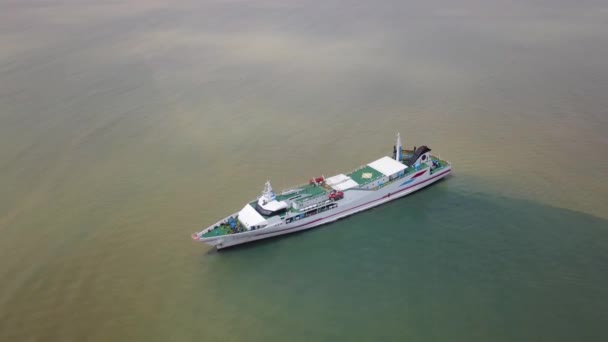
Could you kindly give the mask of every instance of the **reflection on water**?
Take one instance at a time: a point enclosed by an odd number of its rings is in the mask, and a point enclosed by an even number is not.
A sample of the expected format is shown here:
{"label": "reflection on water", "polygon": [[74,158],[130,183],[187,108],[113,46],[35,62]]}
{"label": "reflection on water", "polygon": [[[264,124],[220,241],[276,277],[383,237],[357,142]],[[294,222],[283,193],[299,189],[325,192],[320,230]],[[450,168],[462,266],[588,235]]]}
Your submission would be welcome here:
{"label": "reflection on water", "polygon": [[[586,1],[573,4],[553,1],[489,3],[475,1],[428,3],[409,1],[361,2],[207,1],[146,2],[130,1],[106,3],[3,2],[0,11],[0,279],[0,338],[12,340],[97,340],[282,339],[295,334],[305,339],[386,338],[489,340],[576,339],[598,339],[607,312],[602,265],[606,265],[606,220],[608,216],[607,149],[608,111],[608,7],[602,2]],[[279,189],[319,174],[341,173],[392,151],[394,133],[400,130],[407,146],[425,144],[454,164],[454,177],[412,197],[315,231],[216,254],[189,241],[189,234],[256,196],[267,178]]]}

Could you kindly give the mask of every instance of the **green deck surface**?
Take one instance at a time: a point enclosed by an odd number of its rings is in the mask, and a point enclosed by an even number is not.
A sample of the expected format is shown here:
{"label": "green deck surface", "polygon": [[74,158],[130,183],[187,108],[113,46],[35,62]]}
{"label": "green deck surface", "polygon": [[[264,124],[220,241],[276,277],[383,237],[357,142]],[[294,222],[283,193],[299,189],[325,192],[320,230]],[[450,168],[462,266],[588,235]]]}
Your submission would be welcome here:
{"label": "green deck surface", "polygon": [[350,177],[356,182],[360,185],[364,185],[384,176],[383,174],[373,168],[369,166],[366,166],[347,175]]}
{"label": "green deck surface", "polygon": [[444,168],[450,164],[446,161],[445,161],[433,156],[431,156],[431,159],[439,163],[439,166],[431,170],[431,174],[432,174],[443,169]]}
{"label": "green deck surface", "polygon": [[327,192],[327,190],[321,186],[313,185],[306,185],[303,189],[302,194],[307,194],[313,196],[323,193]]}
{"label": "green deck surface", "polygon": [[203,238],[213,237],[226,235],[229,233],[230,229],[230,227],[228,226],[219,226],[219,227],[208,232],[202,235]]}
{"label": "green deck surface", "polygon": [[[276,200],[279,201],[283,201],[296,196],[301,192],[295,192],[285,195],[276,195]],[[253,202],[256,203],[257,203],[257,201]]]}
{"label": "green deck surface", "polygon": [[316,196],[320,194],[327,193],[325,192],[329,191],[321,186],[319,186],[312,184],[307,184],[299,187],[297,192],[292,193],[285,195],[277,195],[275,200],[280,201],[285,200],[296,196],[301,195],[306,198],[311,198]]}
{"label": "green deck surface", "polygon": [[246,230],[238,220],[238,216],[234,218],[237,223],[235,231],[231,229],[230,225],[226,223],[222,223],[216,226],[216,228],[211,230],[206,233],[202,234],[201,238],[202,237],[205,238],[221,236],[231,234],[235,234],[240,233],[246,231]]}

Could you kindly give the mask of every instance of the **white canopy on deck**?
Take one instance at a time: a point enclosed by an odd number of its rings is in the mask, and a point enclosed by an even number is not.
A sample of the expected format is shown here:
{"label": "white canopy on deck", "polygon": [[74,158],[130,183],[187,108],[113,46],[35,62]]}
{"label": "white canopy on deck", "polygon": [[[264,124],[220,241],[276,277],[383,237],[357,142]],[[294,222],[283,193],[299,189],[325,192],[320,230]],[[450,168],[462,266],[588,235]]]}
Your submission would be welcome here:
{"label": "white canopy on deck", "polygon": [[353,180],[349,177],[343,174],[340,174],[333,176],[326,179],[325,182],[334,189],[338,191],[343,191],[354,187],[358,187],[360,185],[355,181]]}
{"label": "white canopy on deck", "polygon": [[238,213],[238,218],[241,223],[248,228],[255,226],[266,225],[267,223],[263,216],[256,211],[249,203]]}
{"label": "white canopy on deck", "polygon": [[395,160],[392,158],[386,156],[368,164],[369,166],[385,175],[386,176],[390,176],[395,174],[407,168],[407,166],[400,162]]}

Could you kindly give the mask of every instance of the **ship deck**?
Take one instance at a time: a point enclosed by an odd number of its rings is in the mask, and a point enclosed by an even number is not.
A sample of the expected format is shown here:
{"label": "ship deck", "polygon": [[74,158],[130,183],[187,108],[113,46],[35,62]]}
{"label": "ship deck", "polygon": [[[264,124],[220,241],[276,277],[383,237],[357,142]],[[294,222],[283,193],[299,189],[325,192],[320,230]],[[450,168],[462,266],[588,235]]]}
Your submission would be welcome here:
{"label": "ship deck", "polygon": [[276,196],[276,201],[281,201],[298,196],[307,197],[313,197],[325,193],[329,191],[329,189],[322,186],[317,185],[313,184],[306,184],[293,188],[294,192],[287,194],[281,194]]}
{"label": "ship deck", "polygon": [[231,229],[229,226],[223,226],[223,225],[211,230],[206,233],[202,234],[201,237],[205,238],[221,236],[226,235],[230,233]]}
{"label": "ship deck", "polygon": [[450,164],[446,161],[438,158],[439,157],[431,156],[432,160],[437,162],[439,165],[438,167],[433,170],[432,169],[432,173],[436,171],[440,170],[449,165]]}
{"label": "ship deck", "polygon": [[384,175],[382,173],[369,166],[365,166],[347,175],[360,185],[365,185],[378,179]]}

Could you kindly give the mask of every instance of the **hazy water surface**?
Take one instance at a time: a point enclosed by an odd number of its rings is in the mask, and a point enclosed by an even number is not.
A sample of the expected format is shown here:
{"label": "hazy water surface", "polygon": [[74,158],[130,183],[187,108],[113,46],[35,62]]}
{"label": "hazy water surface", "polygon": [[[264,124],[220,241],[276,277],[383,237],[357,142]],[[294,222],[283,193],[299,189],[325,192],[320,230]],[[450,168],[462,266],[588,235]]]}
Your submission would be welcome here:
{"label": "hazy water surface", "polygon": [[[608,315],[608,6],[605,1],[350,1],[14,1],[0,1],[0,341],[47,341],[288,340],[539,341],[605,340]],[[220,253],[190,240],[189,234],[235,210],[259,193],[268,178],[277,190],[318,175],[343,172],[390,153],[398,130],[408,146],[425,144],[454,164],[454,176],[417,194],[323,228]]]}

